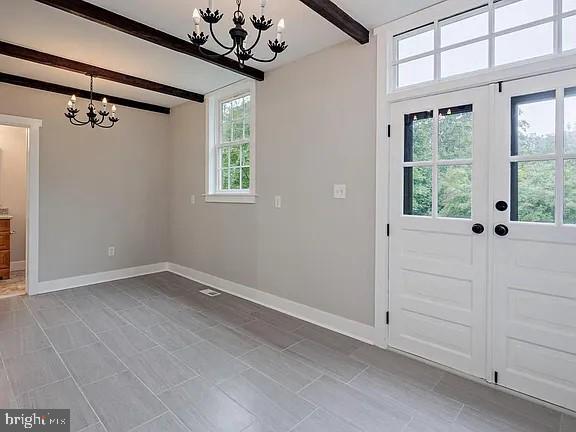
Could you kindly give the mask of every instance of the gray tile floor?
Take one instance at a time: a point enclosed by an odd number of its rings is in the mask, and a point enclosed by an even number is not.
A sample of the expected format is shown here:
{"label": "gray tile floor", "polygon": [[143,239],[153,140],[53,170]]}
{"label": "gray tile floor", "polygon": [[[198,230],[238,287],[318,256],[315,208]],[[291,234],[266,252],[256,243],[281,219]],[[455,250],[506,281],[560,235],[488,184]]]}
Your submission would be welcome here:
{"label": "gray tile floor", "polygon": [[428,365],[365,344],[227,294],[212,299],[200,294],[201,285],[168,273],[163,273],[28,298],[0,299],[0,407],[43,408],[72,408],[72,431],[95,432],[205,432],[576,432],[576,419],[544,407],[450,374]]}

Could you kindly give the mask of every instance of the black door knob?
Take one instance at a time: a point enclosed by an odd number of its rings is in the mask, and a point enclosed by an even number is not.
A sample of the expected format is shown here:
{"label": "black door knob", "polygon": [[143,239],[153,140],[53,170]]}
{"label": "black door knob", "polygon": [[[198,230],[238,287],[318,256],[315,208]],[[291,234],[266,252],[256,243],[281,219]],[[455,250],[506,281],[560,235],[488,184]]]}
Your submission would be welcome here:
{"label": "black door knob", "polygon": [[497,235],[502,237],[507,236],[509,232],[509,228],[507,226],[500,224],[498,225],[496,225],[494,230]]}
{"label": "black door knob", "polygon": [[485,230],[484,226],[482,224],[478,223],[477,223],[473,225],[472,229],[473,233],[478,234],[482,234]]}
{"label": "black door knob", "polygon": [[498,201],[495,206],[495,207],[497,210],[502,212],[507,210],[508,208],[508,203],[504,201]]}

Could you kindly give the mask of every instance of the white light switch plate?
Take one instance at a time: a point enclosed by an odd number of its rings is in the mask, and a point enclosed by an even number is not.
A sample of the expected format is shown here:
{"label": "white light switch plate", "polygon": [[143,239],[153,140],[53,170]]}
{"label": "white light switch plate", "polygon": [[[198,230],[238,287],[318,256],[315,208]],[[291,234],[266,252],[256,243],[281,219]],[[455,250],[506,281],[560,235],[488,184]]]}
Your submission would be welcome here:
{"label": "white light switch plate", "polygon": [[334,190],[333,195],[335,199],[346,199],[346,185],[344,184],[334,184]]}
{"label": "white light switch plate", "polygon": [[108,248],[108,256],[111,257],[115,256],[115,246],[114,248],[113,246]]}
{"label": "white light switch plate", "polygon": [[195,205],[196,201],[196,199],[195,195],[191,195],[190,197],[190,201],[191,205]]}
{"label": "white light switch plate", "polygon": [[282,197],[278,195],[276,197],[275,195],[274,206],[274,207],[278,209],[282,207]]}

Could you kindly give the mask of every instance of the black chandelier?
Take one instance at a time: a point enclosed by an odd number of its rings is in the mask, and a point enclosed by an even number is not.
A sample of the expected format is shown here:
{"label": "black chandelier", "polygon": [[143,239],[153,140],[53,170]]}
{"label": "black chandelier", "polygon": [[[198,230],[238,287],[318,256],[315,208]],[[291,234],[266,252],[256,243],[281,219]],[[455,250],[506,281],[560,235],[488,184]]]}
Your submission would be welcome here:
{"label": "black chandelier", "polygon": [[[232,53],[235,54],[241,67],[249,60],[266,63],[273,62],[278,56],[281,53],[287,49],[287,45],[282,39],[285,27],[283,18],[279,21],[277,29],[277,35],[275,41],[269,40],[268,45],[273,54],[272,58],[266,59],[260,59],[254,56],[253,51],[260,41],[262,34],[273,26],[272,20],[264,18],[264,9],[268,0],[260,0],[261,10],[261,15],[259,19],[254,14],[250,20],[255,28],[258,32],[255,42],[249,47],[245,46],[248,33],[243,27],[246,22],[244,14],[241,10],[241,0],[236,0],[238,8],[234,13],[233,18],[234,27],[230,29],[229,33],[232,40],[232,46],[228,46],[220,42],[216,37],[213,30],[213,25],[218,23],[222,19],[223,15],[218,9],[213,10],[213,1],[209,0],[209,6],[205,11],[201,10],[195,9],[193,15],[195,30],[192,35],[188,35],[192,43],[197,46],[203,54],[210,57],[219,56],[226,56]],[[215,42],[226,51],[222,54],[214,54],[208,53],[201,48],[209,40],[209,35],[204,34],[200,28],[200,19],[209,24],[210,33]]]}
{"label": "black chandelier", "polygon": [[[107,109],[107,99],[103,97],[101,109],[97,111],[93,103],[93,88],[94,76],[90,74],[90,101],[88,107],[87,120],[81,121],[76,118],[80,110],[76,108],[76,96],[72,95],[68,103],[65,115],[69,120],[72,125],[79,126],[89,125],[93,128],[97,127],[108,129],[113,127],[119,120],[117,113],[117,109],[115,105],[112,105],[111,114]],[[109,123],[108,124],[104,124],[104,123],[108,117]]]}

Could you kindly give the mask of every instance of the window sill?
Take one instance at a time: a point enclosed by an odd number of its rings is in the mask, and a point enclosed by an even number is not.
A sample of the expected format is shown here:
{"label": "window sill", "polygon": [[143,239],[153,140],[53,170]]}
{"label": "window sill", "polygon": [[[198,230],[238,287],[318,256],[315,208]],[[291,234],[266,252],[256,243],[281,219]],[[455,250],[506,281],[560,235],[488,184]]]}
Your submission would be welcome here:
{"label": "window sill", "polygon": [[247,204],[255,204],[257,195],[253,194],[225,194],[209,194],[205,195],[205,201],[208,203],[224,203]]}

